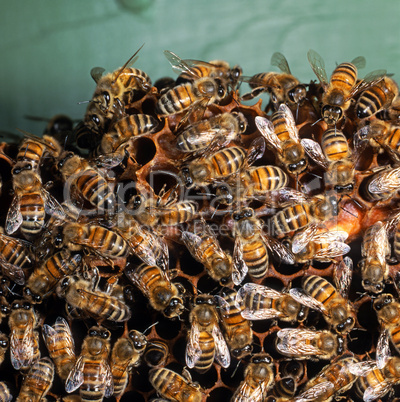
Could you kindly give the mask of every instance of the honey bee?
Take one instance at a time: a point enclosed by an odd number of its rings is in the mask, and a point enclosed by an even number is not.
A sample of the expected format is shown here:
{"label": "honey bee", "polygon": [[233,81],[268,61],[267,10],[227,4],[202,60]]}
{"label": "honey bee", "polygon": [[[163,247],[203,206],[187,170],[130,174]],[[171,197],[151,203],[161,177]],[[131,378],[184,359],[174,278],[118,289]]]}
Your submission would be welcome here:
{"label": "honey bee", "polygon": [[117,230],[122,233],[123,236],[128,243],[132,252],[146,264],[149,265],[156,265],[162,268],[164,271],[168,269],[169,261],[169,253],[167,245],[161,236],[157,236],[154,232],[137,222],[131,214],[122,212],[118,214],[118,221]]}
{"label": "honey bee", "polygon": [[188,368],[194,368],[200,373],[204,373],[210,369],[215,359],[222,367],[227,368],[230,364],[230,356],[228,347],[226,342],[219,327],[219,320],[216,305],[216,301],[214,297],[209,295],[198,295],[194,300],[193,308],[192,308],[189,319],[191,326],[189,332],[185,356]]}
{"label": "honey bee", "polygon": [[351,104],[352,99],[358,94],[381,81],[386,73],[386,70],[377,70],[370,73],[361,80],[357,81],[358,69],[365,67],[365,58],[360,56],[356,58],[350,63],[342,63],[337,66],[333,72],[329,82],[327,76],[325,69],[325,64],[321,56],[313,50],[309,50],[307,56],[312,69],[318,78],[324,91],[322,98],[322,110],[321,108],[322,117],[328,126],[335,125],[341,120]]}
{"label": "honey bee", "polygon": [[164,366],[168,358],[169,354],[169,349],[168,344],[164,341],[160,339],[153,339],[149,342],[147,342],[147,345],[143,355],[143,359],[149,367],[157,367]]}
{"label": "honey bee", "polygon": [[58,297],[65,299],[68,304],[74,308],[82,310],[91,316],[97,319],[114,321],[115,322],[122,322],[128,320],[131,315],[129,307],[118,297],[111,294],[112,288],[110,287],[107,292],[102,291],[98,288],[98,284],[94,280],[90,281],[84,279],[77,276],[67,276],[58,283],[56,290]]}
{"label": "honey bee", "polygon": [[0,332],[0,365],[3,363],[7,349],[8,349],[9,345],[8,337],[3,333]]}
{"label": "honey bee", "polygon": [[266,399],[268,391],[273,387],[274,381],[274,373],[272,359],[267,353],[260,353],[252,356],[250,362],[247,366],[244,373],[244,379],[237,388],[231,400],[233,402],[244,402],[248,401],[261,402]]}
{"label": "honey bee", "polygon": [[102,327],[93,327],[89,329],[88,334],[85,338],[82,345],[82,349],[73,369],[70,372],[66,381],[65,388],[68,393],[72,392],[79,388],[79,392],[81,397],[82,402],[101,402],[105,396],[107,398],[113,394],[114,390],[112,373],[108,361],[110,350],[110,332]]}
{"label": "honey bee", "polygon": [[11,305],[11,311],[8,323],[11,331],[10,340],[10,350],[12,366],[17,370],[25,370],[27,369],[40,358],[39,341],[39,336],[36,330],[38,323],[36,313],[30,303],[22,300],[15,300]]}
{"label": "honey bee", "polygon": [[49,354],[55,365],[58,374],[61,379],[65,381],[75,364],[76,360],[74,344],[74,340],[69,326],[65,319],[61,317],[58,317],[53,327],[46,324],[43,325],[42,330],[43,335]]}
{"label": "honey bee", "polygon": [[54,375],[54,365],[48,357],[46,357],[39,360],[33,364],[28,373],[23,380],[19,394],[15,401],[21,402],[26,401],[37,402],[45,400],[45,396],[52,386]]}
{"label": "honey bee", "polygon": [[221,323],[224,331],[226,341],[231,351],[232,356],[238,359],[242,359],[245,356],[250,354],[252,350],[253,334],[251,327],[251,322],[242,317],[241,313],[245,307],[236,305],[237,291],[226,287],[221,290],[221,295],[215,296],[218,302],[221,319]]}
{"label": "honey bee", "polygon": [[382,201],[387,200],[394,196],[397,192],[399,188],[400,180],[400,167],[393,168],[387,167],[381,169],[377,172],[371,175],[368,179],[366,184],[365,195],[370,201]]}
{"label": "honey bee", "polygon": [[238,290],[236,299],[236,303],[241,309],[244,308],[241,313],[243,318],[250,320],[278,319],[284,321],[292,322],[299,321],[304,321],[308,312],[308,308],[298,302],[288,293],[281,292],[265,286],[252,283],[247,283]]}
{"label": "honey bee", "polygon": [[[76,190],[77,197],[81,197],[93,206],[97,207],[96,214],[102,214],[107,213],[111,215],[114,211],[116,204],[116,198],[105,177],[99,170],[91,165],[88,161],[72,152],[65,152],[59,157],[58,168],[65,183],[69,186],[67,190],[70,191]],[[121,158],[116,156],[108,160],[99,160],[99,166],[104,167],[113,167],[117,165],[121,162]]]}
{"label": "honey bee", "polygon": [[192,402],[202,402],[205,391],[197,384],[193,383],[189,372],[185,369],[182,376],[173,371],[166,368],[154,368],[149,371],[149,381],[160,395],[172,401],[181,402],[189,401]]}
{"label": "honey bee", "polygon": [[183,300],[181,296],[183,289],[180,285],[172,283],[168,276],[167,272],[156,266],[141,265],[133,270],[124,271],[128,277],[139,289],[147,298],[150,304],[155,310],[160,312],[167,318],[179,317],[182,313],[184,309]]}
{"label": "honey bee", "polygon": [[247,125],[247,120],[241,112],[232,112],[230,113],[225,113],[194,123],[179,134],[176,139],[176,146],[181,152],[190,153],[196,153],[214,145],[218,140],[218,146],[222,147],[230,142],[239,138],[246,131]]}
{"label": "honey bee", "polygon": [[368,292],[379,293],[384,289],[384,283],[388,281],[389,269],[386,259],[390,257],[390,246],[386,227],[380,220],[373,225],[367,228],[363,236],[363,239],[361,251],[363,258],[360,263],[361,268],[362,284],[363,288]]}
{"label": "honey bee", "polygon": [[6,235],[0,229],[0,266],[3,274],[19,285],[23,285],[25,282],[25,274],[23,269],[32,264],[32,259],[29,250],[30,244],[20,239],[13,238]]}
{"label": "honey bee", "polygon": [[358,99],[355,106],[356,115],[361,119],[368,118],[385,109],[389,108],[395,98],[399,95],[399,91],[397,83],[391,78],[385,75],[380,81],[363,92]]}
{"label": "honey bee", "polygon": [[62,231],[62,235],[60,239],[63,245],[73,252],[79,251],[83,248],[98,255],[100,258],[113,259],[123,258],[127,256],[129,252],[129,245],[125,239],[115,231],[106,228],[102,226],[69,222],[64,224]]}
{"label": "honey bee", "polygon": [[358,377],[350,372],[350,367],[359,361],[357,357],[352,355],[352,356],[343,355],[336,361],[324,367],[320,373],[315,377],[308,381],[303,392],[298,397],[294,398],[294,402],[307,402],[311,401],[320,402],[328,402],[332,401],[334,397],[350,389]]}
{"label": "honey bee", "polygon": [[107,154],[112,154],[123,144],[127,142],[130,138],[152,133],[159,123],[154,117],[144,114],[134,114],[122,118],[117,121],[108,132],[103,135],[100,145],[100,153]]}
{"label": "honey bee", "polygon": [[[278,212],[270,218],[269,225],[272,234],[280,236],[307,227],[308,225],[325,221],[337,216],[339,207],[337,197],[333,194],[328,193],[324,195],[317,195],[304,201],[304,199],[300,197],[298,199],[299,203],[291,205]],[[292,200],[296,202],[296,197]]]}
{"label": "honey bee", "polygon": [[200,229],[196,224],[196,233],[185,231],[182,232],[182,240],[193,257],[198,261],[203,264],[210,277],[221,284],[226,284],[230,282],[232,274],[232,257],[222,249],[215,235],[209,226],[203,221]]}
{"label": "honey bee", "polygon": [[31,238],[39,234],[42,230],[44,226],[46,212],[51,215],[55,215],[62,219],[64,218],[64,212],[61,205],[57,201],[43,186],[39,173],[33,170],[31,164],[27,162],[21,162],[14,165],[12,172],[14,196],[7,214],[5,229],[7,234],[11,234],[21,227],[21,233],[27,238]]}
{"label": "honey bee", "polygon": [[72,275],[80,266],[82,258],[79,254],[72,255],[68,249],[63,249],[52,255],[38,267],[36,267],[28,279],[24,291],[24,295],[29,301],[39,303],[45,298],[49,297],[59,281],[64,277],[68,275]]}
{"label": "honey bee", "polygon": [[287,103],[290,105],[300,105],[306,96],[306,89],[305,85],[301,84],[298,79],[293,76],[290,70],[286,57],[281,52],[275,52],[271,58],[271,65],[278,67],[281,71],[281,73],[273,72],[260,73],[250,77],[243,77],[242,80],[249,83],[252,90],[250,93],[242,96],[242,100],[249,100],[263,92],[268,92],[270,95],[272,103],[276,110],[282,103]]}
{"label": "honey bee", "polygon": [[216,103],[225,98],[227,92],[224,80],[216,77],[204,76],[199,75],[199,70],[202,75],[202,69],[195,69],[186,64],[183,60],[173,53],[169,51],[163,52],[175,70],[183,70],[192,78],[193,82],[184,83],[173,88],[164,93],[158,101],[156,105],[156,111],[157,115],[163,117],[178,114],[186,111],[187,112],[183,119],[184,122],[194,110],[199,110],[204,111],[207,106],[211,104]]}
{"label": "honey bee", "polygon": [[114,386],[114,395],[117,396],[122,395],[127,385],[129,377],[129,372],[132,367],[137,367],[140,363],[140,359],[146,348],[147,340],[143,334],[136,330],[130,330],[127,337],[122,337],[117,340],[112,349],[110,363]]}
{"label": "honey bee", "polygon": [[267,272],[269,264],[268,249],[281,261],[288,264],[294,264],[295,262],[293,255],[284,245],[274,238],[263,233],[263,221],[257,218],[253,209],[247,207],[233,211],[232,216],[234,223],[233,234],[235,238],[235,242],[233,254],[233,281],[236,285],[240,284],[248,272],[253,277],[257,279],[264,277]]}
{"label": "honey bee", "polygon": [[271,393],[265,400],[265,402],[288,402],[293,400],[297,389],[297,385],[294,378],[290,376],[286,376],[275,382],[274,386]]}
{"label": "honey bee", "polygon": [[152,83],[150,78],[145,72],[129,66],[136,60],[136,56],[143,46],[143,44],[126,63],[120,68],[103,76],[105,70],[100,67],[94,67],[90,73],[97,85],[92,98],[91,102],[95,104],[104,116],[108,117],[115,102],[119,100],[125,107],[129,107],[133,101],[137,92],[149,92],[152,88]]}
{"label": "honey bee", "polygon": [[377,296],[373,303],[373,307],[377,314],[378,319],[383,329],[387,331],[389,337],[393,345],[399,353],[400,349],[400,303],[394,299],[391,294],[385,293]]}
{"label": "honey bee", "polygon": [[5,382],[1,381],[0,382],[0,401],[3,402],[11,402],[13,398],[13,396],[11,393],[9,388]]}
{"label": "honey bee", "polygon": [[276,112],[271,116],[271,121],[264,117],[258,116],[255,118],[256,126],[262,135],[273,148],[277,151],[277,155],[280,162],[290,174],[299,174],[307,168],[308,164],[304,149],[300,140],[295,122],[291,110],[283,103]]}
{"label": "honey bee", "polygon": [[307,359],[316,360],[318,359],[329,360],[343,352],[344,344],[343,338],[326,330],[313,330],[305,328],[285,328],[277,331],[277,341],[276,346],[278,351],[282,354],[286,356],[298,359]]}
{"label": "honey bee", "polygon": [[[289,293],[297,301],[311,308],[316,309],[322,313],[327,323],[338,333],[344,335],[351,331],[355,323],[355,313],[354,309],[348,300],[344,296],[344,289],[341,288],[338,290],[324,278],[316,275],[312,275],[303,278],[303,290],[299,289],[290,289]],[[351,264],[347,264],[347,275],[351,275]],[[342,287],[346,281],[344,280],[340,284]]]}
{"label": "honey bee", "polygon": [[225,148],[214,153],[206,152],[200,157],[192,161],[187,165],[182,167],[181,172],[181,176],[186,187],[189,188],[202,186],[214,181],[224,180],[234,175],[239,173],[244,169],[251,165],[254,161],[263,155],[265,150],[265,142],[261,137],[253,141],[247,151],[243,147],[236,146]]}

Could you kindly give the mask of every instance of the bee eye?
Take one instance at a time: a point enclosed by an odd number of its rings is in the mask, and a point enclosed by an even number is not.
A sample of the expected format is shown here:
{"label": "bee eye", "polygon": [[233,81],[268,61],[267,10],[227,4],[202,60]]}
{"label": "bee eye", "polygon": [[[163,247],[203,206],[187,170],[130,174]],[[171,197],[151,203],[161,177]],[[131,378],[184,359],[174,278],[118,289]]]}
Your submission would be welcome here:
{"label": "bee eye", "polygon": [[108,331],[102,331],[100,334],[101,338],[106,339],[108,339],[110,336],[110,332]]}
{"label": "bee eye", "polygon": [[225,93],[225,88],[224,90],[223,86],[219,86],[218,91],[218,95],[221,97],[223,97]]}
{"label": "bee eye", "polygon": [[8,346],[8,342],[6,340],[2,340],[1,342],[0,340],[0,346],[4,348],[6,348]]}
{"label": "bee eye", "polygon": [[20,305],[19,303],[20,302],[14,302],[11,307],[13,310],[16,310],[22,307]]}
{"label": "bee eye", "polygon": [[64,278],[61,283],[61,288],[63,288],[63,289],[67,287],[68,285],[69,287],[70,279],[71,278]]}
{"label": "bee eye", "polygon": [[241,214],[239,213],[234,213],[232,216],[232,217],[235,221],[239,221],[241,218]]}
{"label": "bee eye", "polygon": [[29,310],[31,308],[31,304],[27,302],[23,303],[22,307],[26,310]]}
{"label": "bee eye", "polygon": [[110,102],[110,96],[108,92],[103,92],[103,96],[107,104],[111,103]]}
{"label": "bee eye", "polygon": [[89,330],[88,335],[91,336],[98,336],[98,331],[94,329],[90,329],[92,330]]}

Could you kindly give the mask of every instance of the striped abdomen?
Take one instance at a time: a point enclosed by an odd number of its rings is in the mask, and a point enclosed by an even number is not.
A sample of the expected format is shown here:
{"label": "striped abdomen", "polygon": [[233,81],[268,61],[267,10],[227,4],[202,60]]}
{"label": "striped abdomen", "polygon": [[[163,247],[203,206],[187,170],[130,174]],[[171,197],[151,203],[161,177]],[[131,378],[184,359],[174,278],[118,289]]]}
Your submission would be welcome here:
{"label": "striped abdomen", "polygon": [[313,219],[310,214],[310,207],[306,204],[299,204],[292,206],[290,206],[280,211],[273,216],[270,220],[271,227],[271,231],[272,235],[279,235],[286,234],[292,231],[295,231],[304,227],[311,223]]}
{"label": "striped abdomen", "polygon": [[393,150],[398,153],[400,152],[400,127],[395,126],[393,127],[392,127],[389,133],[385,139],[385,142],[389,148],[390,147]]}
{"label": "striped abdomen", "polygon": [[385,377],[380,369],[376,368],[367,372],[365,376],[359,376],[358,380],[356,382],[355,387],[356,391],[360,397],[362,397],[367,388],[371,387],[372,388],[380,387],[380,383],[381,384],[387,381],[385,381]]}
{"label": "striped abdomen", "polygon": [[213,336],[207,331],[201,331],[199,337],[199,346],[201,350],[201,354],[199,358],[195,364],[194,369],[200,373],[204,373],[210,369],[214,360],[215,348],[215,342]]}
{"label": "striped abdomen", "polygon": [[40,192],[33,192],[31,193],[26,193],[21,195],[19,201],[20,207],[20,211],[23,219],[20,227],[22,232],[25,236],[34,236],[40,233],[44,227],[45,221],[45,208],[44,201]]}
{"label": "striped abdomen", "polygon": [[197,216],[197,204],[192,201],[182,201],[165,207],[166,210],[162,212],[160,219],[162,225],[176,225],[184,223],[189,221],[193,219]]}
{"label": "striped abdomen", "polygon": [[114,194],[108,185],[107,181],[94,169],[87,169],[80,173],[75,183],[77,188],[84,198],[99,209],[100,212],[107,211],[113,211],[115,207],[116,201]]}
{"label": "striped abdomen", "polygon": [[343,90],[342,91],[347,93],[351,91],[357,80],[357,69],[354,64],[350,63],[340,63],[335,69],[332,74],[330,81],[331,87],[339,88]]}
{"label": "striped abdomen", "polygon": [[79,392],[82,402],[102,402],[105,394],[106,388],[103,365],[101,361],[94,358],[84,358],[84,364],[83,375],[84,379]]}
{"label": "striped abdomen", "polygon": [[212,178],[221,178],[229,176],[239,171],[244,165],[246,158],[247,153],[245,149],[240,147],[230,147],[217,152],[210,157],[209,161],[212,167],[214,173]]}
{"label": "striped abdomen", "polygon": [[21,268],[31,263],[31,258],[30,258],[28,249],[20,243],[17,239],[13,239],[9,237],[3,238],[0,234],[0,254],[4,260],[11,264],[15,265]]}
{"label": "striped abdomen", "polygon": [[113,74],[114,78],[118,74],[117,80],[126,88],[126,90],[139,88],[146,91],[150,89],[152,84],[150,77],[143,71],[135,68],[130,67],[126,67],[119,75],[120,70],[116,70]]}
{"label": "striped abdomen", "polygon": [[158,101],[156,107],[156,113],[159,115],[164,116],[176,114],[186,110],[190,108],[199,98],[193,91],[193,87],[191,83],[186,83],[175,87],[165,93],[161,97]]}
{"label": "striped abdomen", "polygon": [[152,131],[158,124],[157,120],[153,117],[149,115],[143,114],[133,114],[120,119],[116,122],[114,126],[114,130],[119,134],[121,140],[124,139],[126,140],[130,138],[138,135],[147,133]]}
{"label": "striped abdomen", "polygon": [[290,139],[290,135],[288,129],[286,121],[286,112],[279,110],[278,109],[271,117],[271,122],[273,123],[274,129],[275,134],[276,134],[281,142],[284,142]]}
{"label": "striped abdomen", "polygon": [[[83,243],[89,247],[94,249],[99,252],[103,255],[110,258],[119,258],[124,257],[129,253],[129,248],[128,244],[124,239],[124,238],[115,232],[100,226],[92,225],[88,227],[88,232],[87,239],[84,239]],[[79,239],[77,242],[79,243]]]}
{"label": "striped abdomen", "polygon": [[335,129],[329,129],[325,131],[322,137],[321,142],[322,149],[327,159],[331,162],[344,159],[350,157],[350,152],[348,143],[346,138],[342,132],[334,128]]}
{"label": "striped abdomen", "polygon": [[278,167],[272,165],[256,167],[251,168],[247,171],[250,179],[248,185],[251,186],[251,192],[254,194],[277,190],[286,186],[288,182],[288,178],[286,174],[283,170]]}
{"label": "striped abdomen", "polygon": [[332,300],[336,299],[339,295],[335,287],[331,284],[325,279],[316,275],[312,275],[305,278],[303,282],[303,289],[312,297],[321,303],[326,307],[332,302]]}
{"label": "striped abdomen", "polygon": [[16,159],[17,162],[29,162],[32,166],[32,170],[37,170],[44,154],[46,150],[46,146],[43,144],[37,141],[26,139],[22,144],[19,149]]}
{"label": "striped abdomen", "polygon": [[243,259],[248,267],[249,269],[249,274],[253,277],[258,279],[263,277],[267,273],[269,259],[268,256],[268,251],[266,246],[264,242],[261,238],[257,236],[256,240],[250,241],[243,241],[242,254],[243,252]]}

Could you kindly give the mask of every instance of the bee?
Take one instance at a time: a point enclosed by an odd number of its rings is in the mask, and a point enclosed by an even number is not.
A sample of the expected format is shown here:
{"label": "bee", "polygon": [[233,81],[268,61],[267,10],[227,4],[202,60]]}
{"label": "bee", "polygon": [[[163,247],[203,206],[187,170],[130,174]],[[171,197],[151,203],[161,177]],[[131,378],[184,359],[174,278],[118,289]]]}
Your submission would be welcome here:
{"label": "bee", "polygon": [[23,285],[25,282],[25,274],[23,269],[32,264],[32,260],[29,249],[30,244],[20,239],[13,238],[6,235],[0,229],[0,264],[3,274],[19,285]]}
{"label": "bee", "polygon": [[182,376],[173,371],[166,368],[154,368],[149,371],[149,380],[152,385],[161,396],[167,398],[172,401],[181,402],[189,401],[192,402],[202,402],[205,391],[197,384],[193,383],[189,372],[185,369]]}
{"label": "bee", "polygon": [[72,255],[68,249],[61,249],[61,250],[52,255],[38,267],[36,267],[28,279],[24,290],[24,294],[29,301],[39,303],[45,298],[49,297],[59,281],[64,277],[68,275],[72,275],[80,266],[82,258],[79,254]]}
{"label": "bee", "polygon": [[129,307],[118,297],[111,294],[111,288],[106,292],[100,290],[97,283],[93,280],[89,281],[77,276],[67,276],[58,283],[56,290],[58,297],[64,298],[69,305],[73,307],[84,311],[84,312],[97,319],[114,321],[115,322],[122,322],[128,320],[131,315]]}
{"label": "bee", "polygon": [[53,327],[45,323],[42,328],[43,337],[50,356],[54,363],[58,374],[61,379],[65,381],[75,364],[76,360],[74,342],[70,327],[64,318],[58,317]]}
{"label": "bee", "polygon": [[241,359],[252,352],[253,333],[251,327],[251,322],[244,318],[243,318],[241,314],[245,307],[236,305],[237,291],[226,287],[221,290],[221,295],[215,296],[218,302],[222,327],[224,331],[226,341],[231,351],[232,356],[238,359]]}
{"label": "bee", "polygon": [[400,182],[400,167],[393,168],[389,167],[381,169],[377,172],[373,174],[367,179],[365,191],[364,191],[366,198],[371,201],[384,201],[389,199],[394,196],[397,192],[399,188]]}
{"label": "bee", "polygon": [[3,402],[11,402],[13,398],[13,396],[10,391],[9,388],[5,382],[1,381],[0,382],[0,401]]}
{"label": "bee", "polygon": [[122,395],[127,385],[129,377],[129,372],[132,367],[137,367],[140,363],[140,359],[145,350],[147,343],[147,339],[143,334],[136,330],[130,330],[127,337],[122,337],[117,340],[112,349],[110,363],[114,386],[114,395],[118,396]]}
{"label": "bee", "polygon": [[0,365],[3,363],[5,356],[7,350],[9,346],[9,342],[8,338],[5,334],[0,332]]}
{"label": "bee", "polygon": [[397,83],[391,78],[385,75],[380,81],[363,92],[358,99],[355,106],[355,110],[358,118],[362,119],[370,117],[381,111],[390,107],[394,99],[399,95],[399,91]]}
{"label": "bee", "polygon": [[168,267],[169,261],[169,254],[168,247],[163,238],[155,234],[154,231],[150,230],[143,225],[136,221],[132,215],[124,212],[118,213],[118,222],[116,230],[122,234],[124,238],[128,243],[130,248],[135,255],[148,265],[156,265],[160,267],[165,271]]}
{"label": "bee", "polygon": [[216,77],[204,76],[199,75],[199,70],[202,75],[202,69],[195,69],[186,64],[186,62],[173,53],[169,51],[163,52],[175,70],[184,71],[191,76],[193,81],[181,84],[165,92],[158,101],[156,105],[156,111],[157,115],[163,117],[178,114],[186,111],[187,112],[183,119],[184,122],[194,110],[204,110],[210,104],[216,103],[225,98],[227,92],[224,80]]}
{"label": "bee", "polygon": [[284,103],[288,103],[290,105],[300,105],[306,97],[306,89],[305,85],[301,84],[298,79],[293,76],[290,70],[286,57],[281,52],[275,52],[271,58],[271,65],[278,67],[282,73],[272,72],[259,73],[251,77],[243,77],[242,80],[249,83],[252,90],[250,93],[242,96],[242,100],[249,100],[263,92],[268,92],[270,95],[272,104],[274,105],[275,109]]}
{"label": "bee", "polygon": [[91,102],[96,105],[103,115],[108,117],[112,110],[114,103],[117,101],[121,102],[125,107],[129,107],[135,98],[135,95],[139,92],[143,92],[147,93],[151,91],[152,87],[152,83],[150,77],[144,71],[128,66],[136,60],[136,56],[143,46],[141,46],[127,62],[120,68],[103,76],[105,70],[100,67],[94,67],[90,73],[97,85],[92,98]]}
{"label": "bee", "polygon": [[25,377],[22,382],[20,392],[16,400],[18,402],[26,401],[37,402],[45,400],[45,396],[52,386],[54,375],[54,365],[48,357],[45,357],[34,363]]}
{"label": "bee", "polygon": [[228,347],[226,342],[219,327],[219,320],[216,305],[216,301],[214,297],[209,295],[198,295],[194,300],[193,307],[190,313],[189,319],[191,326],[189,332],[185,355],[186,363],[189,368],[193,368],[200,373],[204,373],[210,369],[215,359],[222,367],[227,368],[230,364],[230,356]]}
{"label": "bee", "polygon": [[231,281],[232,273],[232,257],[222,249],[215,235],[209,226],[203,221],[200,229],[196,224],[196,233],[185,231],[182,232],[182,240],[193,257],[198,261],[203,264],[207,272],[212,279],[223,285],[228,283]]}
{"label": "bee", "polygon": [[261,402],[265,400],[268,392],[274,385],[274,373],[272,359],[267,353],[260,353],[252,356],[250,362],[247,366],[244,373],[244,379],[237,388],[232,398],[232,402],[244,402],[248,401]]}
{"label": "bee", "polygon": [[357,357],[353,355],[352,356],[343,355],[339,359],[323,368],[321,372],[312,379],[308,381],[303,392],[298,397],[294,398],[294,402],[306,402],[310,401],[321,402],[331,402],[336,395],[341,394],[349,390],[357,379],[357,376],[350,372],[350,367],[359,361]]}
{"label": "bee", "polygon": [[214,145],[218,140],[218,146],[222,147],[230,142],[239,138],[246,131],[247,125],[247,120],[241,112],[232,112],[230,113],[225,113],[194,123],[179,134],[176,138],[176,146],[181,152],[190,153],[197,153]]}
{"label": "bee", "polygon": [[386,73],[386,70],[377,70],[370,73],[361,80],[357,80],[358,69],[365,67],[365,58],[360,56],[356,58],[350,63],[342,63],[337,66],[333,72],[329,82],[325,70],[325,64],[321,56],[313,50],[309,50],[307,56],[312,69],[318,78],[324,91],[322,98],[322,110],[321,108],[322,117],[328,126],[335,125],[341,120],[351,104],[352,99],[358,94],[381,81]]}
{"label": "bee", "polygon": [[284,321],[292,322],[299,321],[304,321],[309,309],[297,301],[288,293],[281,292],[265,286],[252,283],[246,283],[237,291],[236,304],[243,310],[241,313],[243,318],[250,320],[278,319]]}
{"label": "bee", "polygon": [[62,235],[60,239],[63,245],[73,252],[80,251],[82,248],[87,249],[102,258],[113,259],[123,258],[127,256],[129,252],[129,245],[125,239],[115,231],[106,228],[102,226],[69,222],[64,224],[62,231]]}
{"label": "bee", "polygon": [[154,339],[154,337],[151,341],[147,342],[147,345],[143,355],[143,359],[149,367],[157,367],[164,366],[169,356],[169,349],[168,344],[164,341],[160,339]]}
{"label": "bee", "polygon": [[255,120],[257,128],[270,145],[276,150],[279,161],[286,169],[289,173],[297,175],[304,171],[307,167],[308,163],[303,145],[299,137],[297,128],[291,110],[283,103],[272,116],[271,121],[264,117],[256,116]]}
{"label": "bee", "polygon": [[74,367],[70,372],[66,381],[65,388],[68,393],[72,392],[79,388],[79,392],[82,402],[101,402],[105,396],[107,398],[113,394],[114,390],[112,373],[108,361],[110,350],[110,332],[102,327],[91,327],[83,342],[81,352],[76,362]]}
{"label": "bee", "polygon": [[36,313],[31,304],[23,300],[15,300],[11,305],[11,311],[8,323],[11,331],[10,338],[10,350],[12,366],[17,370],[26,370],[40,358],[39,341],[39,336],[36,330],[38,325]]}
{"label": "bee", "polygon": [[32,238],[41,232],[45,224],[45,218],[46,212],[51,215],[55,215],[63,220],[64,214],[62,207],[54,197],[43,187],[41,178],[38,172],[33,169],[31,164],[27,162],[21,162],[14,165],[12,173],[14,196],[7,214],[5,229],[7,234],[11,234],[21,227],[21,233],[27,238]]}
{"label": "bee", "polygon": [[270,218],[269,225],[272,234],[280,236],[307,227],[308,225],[325,221],[337,216],[339,207],[336,195],[328,193],[324,195],[317,195],[304,201],[304,198],[294,198],[293,201],[297,199],[299,203],[291,205],[278,212]]}
{"label": "bee", "polygon": [[[355,313],[354,309],[346,297],[344,290],[344,285],[347,281],[343,280],[339,283],[342,287],[338,290],[324,278],[316,275],[312,275],[303,278],[302,285],[304,289],[290,289],[289,293],[297,301],[311,308],[316,309],[322,313],[327,323],[338,333],[344,335],[351,331],[355,323]],[[350,276],[352,264],[346,264],[347,272],[343,275]]]}
{"label": "bee", "polygon": [[253,277],[257,279],[264,277],[267,272],[269,264],[268,249],[272,251],[277,256],[279,260],[289,264],[294,264],[294,258],[291,252],[281,243],[277,240],[263,233],[263,226],[264,222],[257,218],[253,209],[247,207],[233,211],[232,216],[234,222],[233,233],[235,240],[233,255],[233,280],[236,285],[240,284],[248,272]]}
{"label": "bee", "polygon": [[361,251],[363,258],[360,263],[361,268],[362,284],[363,288],[368,292],[379,293],[384,289],[384,283],[388,281],[389,269],[386,259],[390,257],[390,246],[386,227],[380,220],[373,225],[367,228],[363,236],[363,239]]}
{"label": "bee", "polygon": [[310,224],[305,230],[300,231],[294,235],[292,242],[292,252],[297,263],[305,263],[314,260],[322,262],[329,262],[333,260],[333,258],[341,256],[348,253],[350,251],[350,247],[345,242],[348,236],[346,232],[337,230],[327,231],[322,231],[318,230],[318,225],[314,224]]}
{"label": "bee", "polygon": [[261,137],[252,142],[247,152],[243,147],[236,146],[225,148],[214,153],[210,152],[203,153],[201,157],[193,160],[187,165],[182,167],[181,172],[181,176],[185,185],[187,188],[203,186],[213,181],[225,180],[230,177],[239,173],[250,165],[264,154],[265,148],[265,142]]}
{"label": "bee", "polygon": [[156,266],[141,265],[133,270],[128,270],[124,272],[128,277],[139,289],[147,298],[151,306],[157,311],[161,312],[165,317],[170,318],[179,317],[182,313],[184,309],[183,300],[181,294],[183,293],[183,289],[179,284],[175,285],[170,279],[167,272]]}
{"label": "bee", "polygon": [[297,385],[294,378],[290,376],[286,376],[275,382],[274,386],[271,393],[265,400],[265,402],[285,402],[292,401],[297,389]]}
{"label": "bee", "polygon": [[319,359],[328,360],[344,352],[344,341],[342,337],[327,330],[313,330],[305,328],[285,328],[277,331],[277,341],[276,346],[278,351],[282,354],[289,357],[299,359],[308,359],[315,360]]}
{"label": "bee", "polygon": [[377,296],[373,302],[373,307],[377,314],[378,319],[383,329],[387,331],[390,339],[393,345],[399,353],[400,349],[400,303],[394,299],[392,295],[387,293],[385,293]]}
{"label": "bee", "polygon": [[112,154],[123,144],[127,142],[131,137],[136,137],[154,132],[159,123],[154,117],[144,114],[134,114],[122,118],[117,121],[108,132],[105,133],[102,137],[100,145],[100,153],[105,154]]}

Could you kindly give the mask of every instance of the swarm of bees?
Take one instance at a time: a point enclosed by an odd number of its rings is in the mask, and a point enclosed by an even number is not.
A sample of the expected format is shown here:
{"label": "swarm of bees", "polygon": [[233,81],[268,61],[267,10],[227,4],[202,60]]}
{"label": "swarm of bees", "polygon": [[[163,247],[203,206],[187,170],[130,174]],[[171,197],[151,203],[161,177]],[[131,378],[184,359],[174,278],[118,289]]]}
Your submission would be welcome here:
{"label": "swarm of bees", "polygon": [[49,120],[43,134],[24,132],[20,143],[0,143],[1,182],[0,245],[0,401],[98,401],[141,401],[322,402],[343,398],[348,401],[396,401],[400,396],[400,202],[400,98],[397,84],[384,69],[362,74],[367,61],[361,56],[335,66],[329,79],[323,58],[314,50],[307,52],[311,81],[305,84],[292,75],[286,56],[274,52],[270,64],[280,70],[244,75],[241,68],[219,60],[207,62],[183,58],[168,50],[163,53],[178,77],[153,80],[144,72],[133,66],[140,48],[123,66],[107,74],[98,66],[90,72],[97,85],[79,124],[62,115]]}

